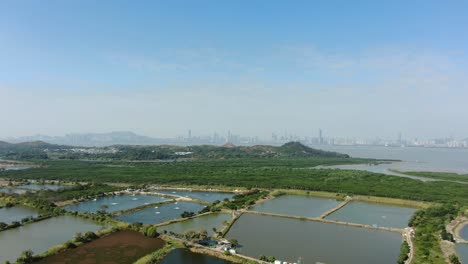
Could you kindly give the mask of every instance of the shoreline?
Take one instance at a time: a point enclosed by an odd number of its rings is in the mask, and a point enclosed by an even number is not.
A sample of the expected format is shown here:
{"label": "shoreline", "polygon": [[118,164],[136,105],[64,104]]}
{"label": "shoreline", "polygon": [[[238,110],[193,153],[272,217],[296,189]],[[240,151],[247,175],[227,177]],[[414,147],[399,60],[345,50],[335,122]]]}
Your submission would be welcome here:
{"label": "shoreline", "polygon": [[461,243],[468,244],[468,240],[461,237],[461,230],[464,228],[468,228],[468,217],[462,216],[455,218],[452,222],[451,221],[447,227],[448,231],[453,235],[454,239],[457,243]]}

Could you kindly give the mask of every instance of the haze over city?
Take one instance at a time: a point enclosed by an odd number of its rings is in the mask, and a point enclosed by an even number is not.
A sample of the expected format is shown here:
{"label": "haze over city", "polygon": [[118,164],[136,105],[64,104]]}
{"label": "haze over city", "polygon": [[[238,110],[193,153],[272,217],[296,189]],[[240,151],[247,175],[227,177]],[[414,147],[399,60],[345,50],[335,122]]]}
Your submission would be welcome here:
{"label": "haze over city", "polygon": [[468,1],[281,0],[137,0],[0,0],[0,263],[37,264],[73,263],[147,264],[468,264]]}
{"label": "haze over city", "polygon": [[78,1],[50,1],[47,6],[40,1],[1,1],[0,10],[0,138],[41,134],[60,136],[70,133],[132,131],[146,136],[167,138],[186,134],[189,128],[199,135],[211,135],[216,131],[225,135],[230,130],[238,134],[271,138],[272,132],[316,137],[319,127],[333,137],[397,138],[399,131],[407,138],[432,138],[453,137],[463,139],[468,137],[468,108],[465,103],[468,96],[467,3],[459,0],[447,6],[435,1],[347,2],[328,2],[297,1],[292,4],[268,1],[240,2],[199,1],[195,2],[165,1],[132,3],[128,1]]}

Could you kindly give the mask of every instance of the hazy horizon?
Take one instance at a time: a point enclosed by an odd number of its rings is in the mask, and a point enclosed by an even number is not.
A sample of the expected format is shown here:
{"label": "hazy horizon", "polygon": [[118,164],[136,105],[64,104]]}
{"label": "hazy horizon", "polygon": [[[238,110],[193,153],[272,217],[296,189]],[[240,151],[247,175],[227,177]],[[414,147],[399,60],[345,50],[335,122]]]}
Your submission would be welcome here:
{"label": "hazy horizon", "polygon": [[400,131],[404,138],[468,138],[468,108],[465,103],[468,96],[468,38],[466,32],[468,3],[460,2],[443,3],[434,1],[348,2],[329,1],[320,3],[306,1],[286,2],[257,1],[253,2],[184,1],[98,1],[32,1],[1,1],[0,7],[0,138],[27,136],[38,134],[57,136],[73,133],[104,133],[114,131],[131,131],[141,135],[164,138],[185,135],[190,128],[194,135],[210,135],[214,132],[226,134],[228,130],[237,134],[270,138],[272,132],[295,134],[301,136],[316,136],[319,128],[331,137],[396,138]]}

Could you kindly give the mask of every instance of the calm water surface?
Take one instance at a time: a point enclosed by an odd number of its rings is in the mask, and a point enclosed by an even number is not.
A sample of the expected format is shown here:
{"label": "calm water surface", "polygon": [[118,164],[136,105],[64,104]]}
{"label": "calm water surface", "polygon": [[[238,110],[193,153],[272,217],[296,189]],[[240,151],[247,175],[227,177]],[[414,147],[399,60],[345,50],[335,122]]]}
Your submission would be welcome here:
{"label": "calm water surface", "polygon": [[288,215],[308,217],[318,217],[323,213],[339,205],[340,202],[334,199],[314,197],[307,196],[291,195],[284,195],[255,206],[251,210],[255,211],[272,213]]}
{"label": "calm water surface", "polygon": [[180,216],[184,211],[197,213],[206,206],[196,203],[186,202],[175,202],[149,208],[126,214],[114,217],[117,219],[126,222],[131,223],[140,222],[144,224],[152,224],[164,222],[173,219],[180,218]]}
{"label": "calm water surface", "polygon": [[163,197],[150,195],[114,195],[112,196],[107,196],[98,198],[95,200],[90,200],[70,205],[64,207],[64,209],[71,211],[86,212],[94,213],[101,209],[101,206],[106,205],[109,207],[105,210],[109,212],[114,212],[122,210],[125,210],[152,203],[156,203],[163,202],[169,199]]}
{"label": "calm water surface", "polygon": [[21,227],[0,232],[0,263],[7,261],[13,261],[24,251],[30,249],[36,254],[44,253],[49,248],[64,242],[73,238],[74,234],[78,232],[97,231],[102,227],[98,225],[82,219],[70,216],[61,216],[59,217],[53,218],[30,224]]}
{"label": "calm water surface", "polygon": [[169,190],[155,190],[156,193],[171,194],[198,199],[201,200],[211,203],[217,200],[222,201],[226,198],[231,199],[234,195],[233,193],[219,192],[211,192],[207,191],[205,192],[201,191]]}
{"label": "calm water surface", "polygon": [[438,148],[407,147],[403,148],[393,147],[367,146],[315,146],[321,149],[335,151],[348,154],[354,157],[385,159],[393,159],[405,161],[403,162],[395,163],[391,168],[407,171],[442,171],[468,174],[468,149]]}
{"label": "calm water surface", "polygon": [[23,170],[29,169],[32,167],[26,166],[18,166],[14,167],[9,167],[4,169],[8,171],[12,171]]}
{"label": "calm water surface", "polygon": [[167,230],[165,231],[171,231],[175,233],[182,234],[188,230],[199,231],[203,229],[207,230],[209,236],[212,236],[214,234],[213,229],[221,230],[224,221],[227,221],[231,219],[231,214],[225,213],[214,213],[209,215],[203,216],[188,220],[164,226],[158,228],[158,232],[159,231]]}
{"label": "calm water surface", "polygon": [[326,219],[335,220],[346,222],[363,224],[387,227],[402,228],[407,227],[410,218],[417,209],[397,206],[362,202],[352,201],[342,208],[326,217]]}
{"label": "calm water surface", "polygon": [[26,193],[26,190],[14,188],[4,187],[6,188],[1,188],[0,191],[1,192],[8,194],[22,194]]}
{"label": "calm water surface", "polygon": [[460,232],[460,234],[463,239],[468,241],[468,225],[465,225]]}
{"label": "calm water surface", "polygon": [[261,255],[274,256],[281,261],[296,262],[300,256],[305,263],[311,264],[315,263],[352,264],[395,264],[398,257],[403,237],[398,233],[347,226],[302,220],[249,214],[244,214],[236,222],[225,237],[238,239],[241,246],[238,252],[257,258]]}
{"label": "calm water surface", "polygon": [[9,224],[15,221],[16,221],[20,222],[23,218],[30,217],[34,217],[38,216],[38,212],[35,210],[31,208],[20,206],[13,206],[15,207],[7,208],[3,207],[5,208],[0,209],[0,222],[6,223]]}
{"label": "calm water surface", "polygon": [[468,244],[457,244],[456,249],[457,253],[459,256],[462,263],[467,264],[468,262]]}
{"label": "calm water surface", "polygon": [[231,262],[207,255],[196,253],[194,253],[187,249],[176,248],[169,253],[162,261],[161,264],[231,264]]}
{"label": "calm water surface", "polygon": [[420,180],[423,181],[436,181],[438,180],[424,177],[415,176],[399,173],[392,171],[392,169],[401,169],[400,166],[403,162],[395,162],[388,164],[386,163],[377,165],[367,164],[351,164],[343,165],[321,166],[317,166],[312,169],[322,169],[320,168],[328,169],[332,169],[353,170],[359,170],[390,175]]}
{"label": "calm water surface", "polygon": [[58,190],[67,187],[67,186],[56,184],[29,184],[25,185],[17,186],[20,188],[32,190]]}

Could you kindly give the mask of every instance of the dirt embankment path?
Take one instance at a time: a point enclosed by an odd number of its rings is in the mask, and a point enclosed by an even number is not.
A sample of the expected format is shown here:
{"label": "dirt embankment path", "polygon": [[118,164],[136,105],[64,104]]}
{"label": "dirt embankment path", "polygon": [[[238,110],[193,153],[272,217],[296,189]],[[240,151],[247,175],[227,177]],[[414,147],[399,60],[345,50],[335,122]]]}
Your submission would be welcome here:
{"label": "dirt embankment path", "polygon": [[458,217],[452,221],[451,221],[447,227],[447,232],[448,230],[452,234],[454,238],[457,243],[467,243],[468,245],[468,241],[461,237],[461,230],[466,226],[468,226],[468,217],[464,216],[459,216],[461,217]]}

